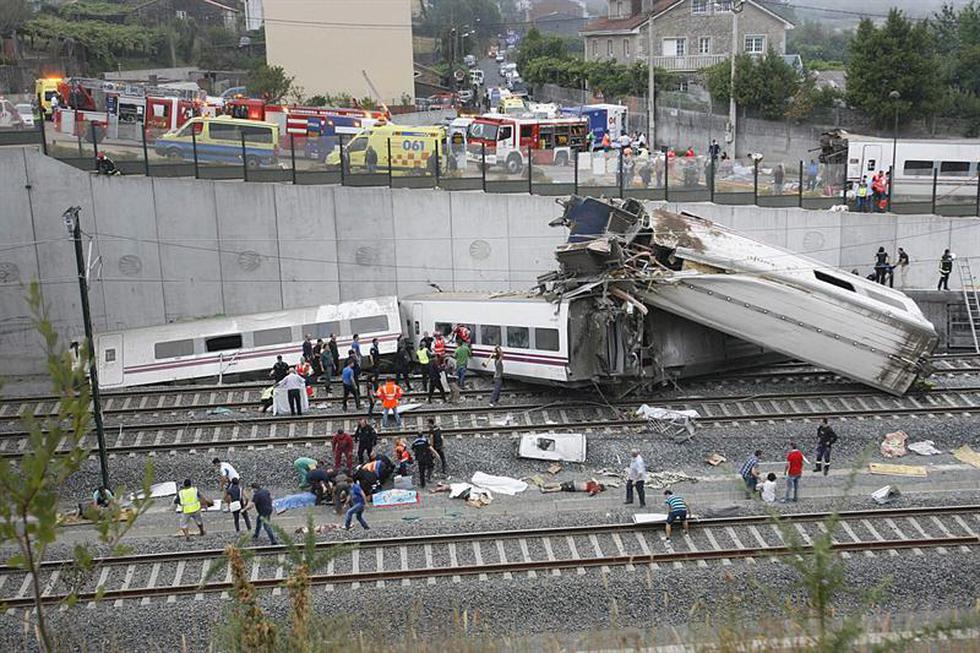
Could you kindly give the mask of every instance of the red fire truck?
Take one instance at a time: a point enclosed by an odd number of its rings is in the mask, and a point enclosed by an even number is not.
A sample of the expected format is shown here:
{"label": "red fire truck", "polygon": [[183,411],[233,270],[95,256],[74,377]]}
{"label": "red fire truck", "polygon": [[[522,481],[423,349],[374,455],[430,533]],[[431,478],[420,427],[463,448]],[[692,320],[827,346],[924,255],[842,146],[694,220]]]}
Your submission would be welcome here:
{"label": "red fire truck", "polygon": [[512,117],[496,114],[487,114],[475,119],[467,129],[467,159],[478,164],[485,162],[487,166],[503,166],[509,174],[519,174],[526,164],[529,150],[532,164],[553,165],[567,165],[572,162],[574,154],[586,150],[586,139],[588,131],[588,120],[583,118],[565,118],[545,119]]}

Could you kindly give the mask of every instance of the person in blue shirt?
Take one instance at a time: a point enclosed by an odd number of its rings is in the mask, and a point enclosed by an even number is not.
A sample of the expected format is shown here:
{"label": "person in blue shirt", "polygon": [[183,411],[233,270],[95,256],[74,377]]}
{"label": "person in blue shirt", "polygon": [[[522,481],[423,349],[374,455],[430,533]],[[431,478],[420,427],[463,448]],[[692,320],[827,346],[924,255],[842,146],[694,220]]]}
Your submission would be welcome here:
{"label": "person in blue shirt", "polygon": [[354,368],[354,361],[349,361],[347,365],[343,370],[341,376],[343,384],[343,410],[347,412],[348,404],[348,397],[353,396],[357,410],[360,410],[360,398],[357,384],[357,380]]}
{"label": "person in blue shirt", "polygon": [[363,517],[363,513],[366,502],[366,498],[360,483],[355,482],[351,485],[350,496],[351,507],[346,511],[344,529],[349,531],[352,527],[351,521],[355,515],[357,520],[366,531],[370,529]]}

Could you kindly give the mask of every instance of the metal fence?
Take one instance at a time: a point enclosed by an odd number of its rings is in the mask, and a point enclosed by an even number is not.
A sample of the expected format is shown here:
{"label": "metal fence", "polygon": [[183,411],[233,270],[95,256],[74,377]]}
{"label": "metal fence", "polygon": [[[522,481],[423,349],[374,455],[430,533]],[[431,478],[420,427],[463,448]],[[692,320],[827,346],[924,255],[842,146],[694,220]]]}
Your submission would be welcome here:
{"label": "metal fence", "polygon": [[980,216],[980,181],[969,177],[954,185],[935,176],[897,185],[892,196],[859,201],[850,185],[845,182],[843,165],[814,165],[800,161],[780,162],[689,157],[662,152],[633,154],[623,148],[576,153],[567,148],[525,149],[498,154],[482,148],[446,147],[444,143],[423,144],[419,151],[403,151],[404,141],[381,141],[375,158],[349,151],[350,135],[341,135],[331,140],[287,137],[271,157],[272,149],[242,140],[216,150],[213,144],[197,143],[195,137],[182,149],[168,147],[161,134],[137,125],[121,126],[111,137],[89,124],[85,134],[62,134],[52,130],[50,123],[39,122],[33,130],[0,131],[0,145],[40,145],[46,154],[82,170],[95,171],[100,153],[108,154],[121,174],[205,179],[402,188],[433,188],[547,195],[587,194],[598,196],[676,201],[709,201],[726,204],[824,209],[845,203],[851,211],[936,214],[951,216]]}

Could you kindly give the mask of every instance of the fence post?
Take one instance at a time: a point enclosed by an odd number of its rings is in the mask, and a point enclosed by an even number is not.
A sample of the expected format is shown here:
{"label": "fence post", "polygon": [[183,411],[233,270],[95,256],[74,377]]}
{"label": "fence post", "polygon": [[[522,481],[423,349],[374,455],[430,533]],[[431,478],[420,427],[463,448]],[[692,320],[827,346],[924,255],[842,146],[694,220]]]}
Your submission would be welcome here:
{"label": "fence post", "polygon": [[48,150],[46,140],[46,132],[45,121],[46,123],[43,107],[44,106],[39,104],[42,108],[40,114],[39,126],[42,142],[41,141],[42,148],[42,152],[46,157],[48,154]]}
{"label": "fence post", "polygon": [[938,172],[938,168],[934,168],[933,171],[932,192],[931,205],[931,213],[936,216],[937,213],[937,192]]}
{"label": "fence post", "polygon": [[532,170],[533,172],[532,164],[532,150],[531,145],[528,145],[527,167],[528,173],[528,193],[533,195],[532,182]]}
{"label": "fence post", "polygon": [[141,127],[142,143],[143,152],[144,156],[144,170],[145,176],[150,177],[150,172],[148,158],[148,151],[146,131],[147,128],[144,122]]}
{"label": "fence post", "polygon": [[291,171],[291,180],[293,185],[296,185],[297,181],[296,156],[295,158],[295,135],[291,133],[290,136]]}
{"label": "fence post", "polygon": [[977,186],[976,203],[976,213],[977,217],[980,217],[980,174],[978,174]]}
{"label": "fence post", "polygon": [[78,155],[79,159],[83,156],[83,152],[81,136],[81,131],[79,121],[79,114],[77,108],[74,111],[74,123],[73,128],[77,139]]}
{"label": "fence post", "polygon": [[758,159],[754,159],[753,180],[753,196],[754,198],[753,203],[758,206],[758,183],[759,161]]}
{"label": "fence post", "polygon": [[387,140],[386,144],[388,160],[387,172],[388,180],[388,185],[390,189],[392,186],[392,160],[391,145],[391,141],[390,136]]}
{"label": "fence post", "polygon": [[481,143],[481,165],[482,187],[483,192],[486,192],[486,172],[487,168],[486,163],[486,158],[485,143]]}
{"label": "fence post", "polygon": [[798,207],[801,208],[803,207],[803,182],[804,164],[802,160],[800,160],[799,165],[798,190]]}
{"label": "fence post", "polygon": [[98,170],[98,158],[99,154],[96,131],[96,126],[94,121],[89,123],[91,128],[90,131],[93,144],[94,159],[96,163],[96,170]]}
{"label": "fence post", "polygon": [[[887,208],[888,212],[892,212],[893,199],[894,193],[894,173],[893,168],[891,165],[888,172],[887,201]],[[846,178],[846,172],[845,174],[845,180]]]}
{"label": "fence post", "polygon": [[435,143],[435,186],[437,189],[440,185],[440,161],[439,142],[438,138]]}
{"label": "fence post", "polygon": [[240,131],[241,143],[242,162],[243,172],[243,181],[248,182],[248,176],[247,155],[245,139],[245,135],[243,131]]}
{"label": "fence post", "polygon": [[664,198],[665,202],[669,201],[669,185],[670,163],[670,158],[667,154],[667,150],[663,152],[664,160]]}
{"label": "fence post", "polygon": [[193,125],[191,127],[192,144],[192,148],[194,168],[194,175],[195,179],[199,179],[199,163],[197,146],[196,139],[196,132]]}
{"label": "fence post", "polygon": [[[573,151],[574,161],[574,193],[578,195],[579,173],[579,160],[581,151]],[[980,198],[980,177],[978,177],[978,198]],[[980,215],[980,199],[978,199],[978,215]]]}
{"label": "fence post", "polygon": [[709,190],[710,200],[713,204],[715,201],[715,193],[716,161],[714,155],[709,153],[710,159],[709,167],[710,173],[710,177],[709,181],[710,185]]}
{"label": "fence post", "polygon": [[[846,194],[847,190],[847,186],[846,169],[845,167],[842,179],[841,194],[841,204],[847,206],[847,196]],[[878,210],[875,207],[874,211]]]}
{"label": "fence post", "polygon": [[346,159],[343,140],[343,133],[338,134],[340,170],[341,184],[344,187],[346,179]]}
{"label": "fence post", "polygon": [[624,194],[625,177],[624,162],[624,148],[620,147],[619,149],[618,166],[618,174],[619,198],[623,200]]}

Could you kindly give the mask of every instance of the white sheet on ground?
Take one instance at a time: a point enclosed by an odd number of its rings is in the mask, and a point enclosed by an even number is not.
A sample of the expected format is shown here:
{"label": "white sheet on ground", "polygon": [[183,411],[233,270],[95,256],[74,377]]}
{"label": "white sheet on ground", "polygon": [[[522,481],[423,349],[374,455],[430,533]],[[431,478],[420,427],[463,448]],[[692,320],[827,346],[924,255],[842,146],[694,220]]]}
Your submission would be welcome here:
{"label": "white sheet on ground", "polygon": [[635,524],[660,523],[665,523],[667,518],[667,513],[634,513],[633,518]]}
{"label": "white sheet on ground", "polygon": [[471,483],[476,486],[495,492],[512,496],[520,493],[526,490],[528,486],[526,482],[510,477],[490,475],[482,472],[476,472],[471,479]]}
{"label": "white sheet on ground", "polygon": [[417,403],[409,403],[405,404],[399,405],[396,409],[399,414],[402,414],[419,408],[423,404]]}
{"label": "white sheet on ground", "polygon": [[701,417],[696,410],[682,410],[680,411],[650,406],[643,404],[636,410],[636,414],[648,419],[667,420],[683,420]]}
{"label": "white sheet on ground", "polygon": [[934,446],[934,441],[930,440],[926,440],[917,442],[907,445],[907,449],[917,454],[925,456],[936,455],[940,454],[943,452]]}
{"label": "white sheet on ground", "polygon": [[[177,483],[173,481],[160,483],[150,485],[150,496],[153,498],[159,498],[177,495]],[[143,499],[143,493],[141,492],[134,495],[130,495],[131,499],[137,498]]]}

